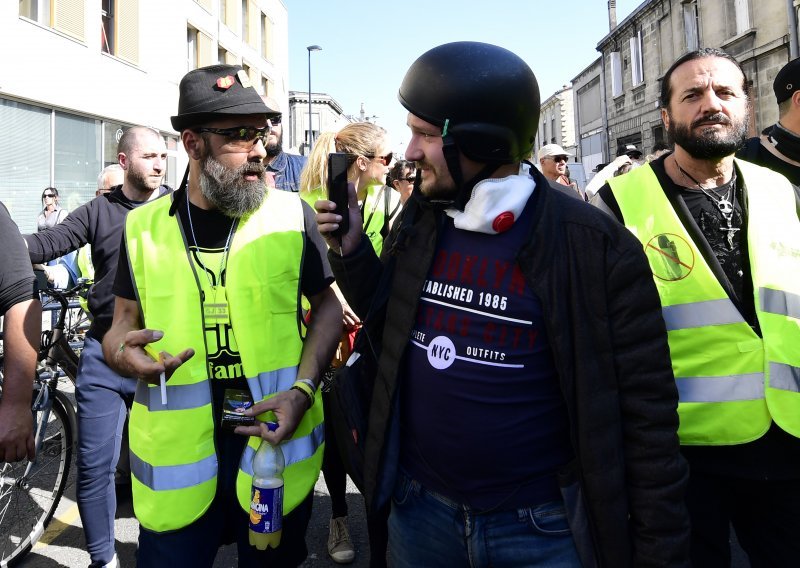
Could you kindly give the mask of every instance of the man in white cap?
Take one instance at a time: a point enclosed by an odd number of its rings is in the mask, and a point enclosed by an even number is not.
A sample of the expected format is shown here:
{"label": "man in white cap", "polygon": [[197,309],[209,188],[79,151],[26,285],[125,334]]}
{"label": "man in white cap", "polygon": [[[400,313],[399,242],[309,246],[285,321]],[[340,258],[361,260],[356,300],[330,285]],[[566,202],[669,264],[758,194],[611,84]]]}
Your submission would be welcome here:
{"label": "man in white cap", "polygon": [[569,178],[566,175],[566,171],[568,159],[572,154],[565,151],[559,144],[548,144],[539,149],[538,156],[542,172],[547,179],[565,186],[570,186]]}

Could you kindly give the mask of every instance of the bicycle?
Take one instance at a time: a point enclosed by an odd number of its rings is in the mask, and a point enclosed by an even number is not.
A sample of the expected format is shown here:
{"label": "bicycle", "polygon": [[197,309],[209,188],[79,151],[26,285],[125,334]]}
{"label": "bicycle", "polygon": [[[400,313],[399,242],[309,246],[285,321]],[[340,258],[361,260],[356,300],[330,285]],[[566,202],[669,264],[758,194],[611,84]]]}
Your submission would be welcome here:
{"label": "bicycle", "polygon": [[[65,490],[74,448],[77,426],[75,408],[66,393],[58,389],[59,380],[66,376],[74,383],[77,372],[78,357],[64,333],[65,323],[70,306],[69,298],[86,285],[81,281],[76,287],[63,291],[48,289],[46,295],[56,300],[61,308],[55,325],[42,333],[42,342],[39,352],[39,364],[34,381],[32,408],[36,454],[33,461],[26,460],[12,463],[0,462],[0,567],[13,566],[21,560],[41,537],[51,520]],[[2,370],[3,355],[0,355],[0,399],[4,376]]]}

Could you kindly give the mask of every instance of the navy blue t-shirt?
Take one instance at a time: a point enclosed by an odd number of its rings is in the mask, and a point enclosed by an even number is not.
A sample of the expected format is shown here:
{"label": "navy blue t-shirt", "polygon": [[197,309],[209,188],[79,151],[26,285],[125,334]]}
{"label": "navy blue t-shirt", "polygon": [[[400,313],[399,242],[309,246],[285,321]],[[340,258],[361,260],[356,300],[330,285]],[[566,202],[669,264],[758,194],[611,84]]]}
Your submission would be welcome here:
{"label": "navy blue t-shirt", "polygon": [[421,295],[416,322],[404,362],[404,378],[401,388],[401,467],[423,485],[454,500],[480,510],[529,507],[560,498],[555,473],[572,458],[567,415],[544,324],[544,306],[531,291],[515,259],[529,232],[534,200],[533,196],[517,222],[505,233],[491,235],[456,229],[450,217],[441,233],[436,254]]}

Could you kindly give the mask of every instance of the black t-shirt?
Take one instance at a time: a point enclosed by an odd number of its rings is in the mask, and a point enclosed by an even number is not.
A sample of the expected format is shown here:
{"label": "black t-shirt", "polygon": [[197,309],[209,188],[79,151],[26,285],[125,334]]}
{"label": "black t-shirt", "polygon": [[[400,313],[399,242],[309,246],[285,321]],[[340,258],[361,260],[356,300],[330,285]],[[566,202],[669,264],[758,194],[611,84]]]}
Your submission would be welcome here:
{"label": "black t-shirt", "polygon": [[[704,191],[687,186],[693,185],[691,180],[687,179],[686,186],[677,184],[666,174],[664,167],[665,160],[657,160],[651,164],[655,173],[668,196],[675,202],[675,196],[680,196],[708,246],[705,254],[713,254],[729,283],[728,290],[733,293],[731,299],[751,326],[757,326],[752,289],[752,279],[744,277],[745,273],[749,274],[748,249],[746,234],[747,229],[742,209],[742,183],[738,176],[733,177],[727,184]],[[728,223],[717,203],[720,197],[726,198],[733,208],[731,223],[732,231],[727,231]]]}
{"label": "black t-shirt", "polygon": [[27,250],[18,228],[12,219],[4,204],[0,203],[0,241],[3,245],[0,249],[0,315],[5,314],[8,309],[20,302],[38,298],[36,282]]}
{"label": "black t-shirt", "polygon": [[[185,192],[176,193],[176,212],[180,220],[203,293],[204,304],[224,303],[225,269],[227,252],[235,230],[235,221],[216,210],[205,210],[190,204],[191,214],[187,215]],[[243,373],[235,334],[229,322],[206,320],[204,329],[207,352],[207,366],[212,385],[215,414],[220,410],[225,389],[248,389]],[[333,275],[327,260],[327,247],[316,227],[313,210],[302,201],[305,230],[305,247],[300,278],[301,292],[306,296],[313,296],[325,290],[333,281]],[[136,301],[135,288],[128,261],[125,242],[120,246],[119,263],[113,290],[114,295]]]}

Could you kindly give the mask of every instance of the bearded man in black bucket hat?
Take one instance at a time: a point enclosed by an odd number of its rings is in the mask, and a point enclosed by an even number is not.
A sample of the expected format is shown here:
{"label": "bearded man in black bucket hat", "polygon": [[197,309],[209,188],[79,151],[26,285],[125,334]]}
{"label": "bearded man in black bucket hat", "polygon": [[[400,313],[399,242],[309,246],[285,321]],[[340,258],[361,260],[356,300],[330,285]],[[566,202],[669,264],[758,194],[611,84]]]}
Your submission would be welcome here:
{"label": "bearded man in black bucket hat", "polygon": [[[297,566],[307,555],[304,537],[311,513],[312,491],[323,458],[323,418],[315,389],[338,340],[342,311],[330,287],[333,279],[325,257],[326,246],[317,232],[311,209],[294,194],[268,187],[263,161],[271,117],[277,114],[266,106],[239,66],[219,65],[192,70],[180,81],[179,113],[171,118],[189,157],[188,173],[176,194],[127,219],[114,293],[117,297],[113,325],[103,344],[110,365],[139,380],[129,425],[134,508],[141,527],[137,562],[139,566],[211,566],[220,544],[237,542],[240,565]],[[282,493],[275,489],[274,501],[251,512],[252,461],[262,439],[274,445],[281,443],[286,463]],[[280,546],[260,552],[248,544],[248,523],[264,522],[261,513],[282,507],[283,514]],[[303,331],[299,295],[308,297],[315,317]],[[261,420],[278,423],[272,432]],[[245,413],[233,412],[249,405]]]}

